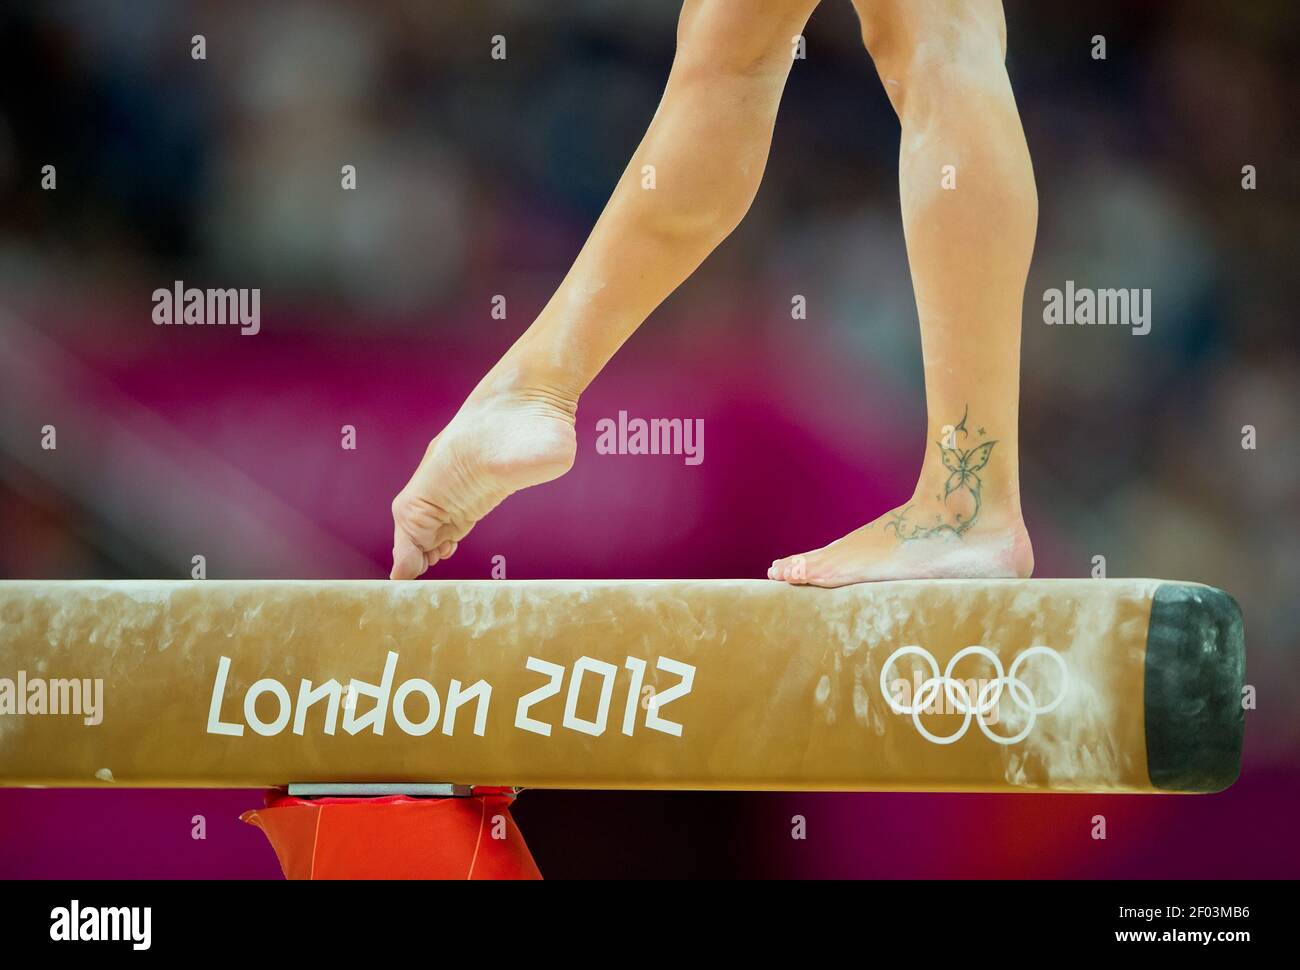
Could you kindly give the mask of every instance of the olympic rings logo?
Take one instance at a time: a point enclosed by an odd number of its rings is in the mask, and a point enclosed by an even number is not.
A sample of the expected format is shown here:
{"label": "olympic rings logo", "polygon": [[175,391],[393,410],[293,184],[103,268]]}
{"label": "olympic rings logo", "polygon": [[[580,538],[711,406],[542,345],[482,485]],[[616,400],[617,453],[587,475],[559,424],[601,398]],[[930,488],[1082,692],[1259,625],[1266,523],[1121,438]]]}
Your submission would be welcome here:
{"label": "olympic rings logo", "polygon": [[[884,663],[880,675],[880,690],[894,713],[910,715],[917,730],[928,741],[941,745],[953,744],[967,733],[973,717],[988,739],[999,745],[1012,745],[1024,740],[1033,728],[1037,717],[1054,711],[1064,699],[1069,685],[1068,669],[1062,656],[1050,647],[1033,645],[1018,656],[1007,674],[997,654],[981,645],[968,646],[954,654],[941,676],[936,658],[921,646],[909,645],[895,650]],[[887,675],[898,659],[907,655],[922,657],[932,673],[919,687],[910,705],[899,703],[888,690]],[[1056,697],[1048,704],[1040,705],[1029,687],[1018,675],[1025,661],[1035,656],[1050,656],[1059,667],[1061,679]],[[964,716],[961,728],[947,736],[935,735],[922,724],[921,713],[937,700],[941,687],[954,712]],[[952,676],[953,670],[962,659],[972,655],[984,657],[992,664],[997,676],[979,688],[973,705],[966,684]],[[1009,696],[1028,716],[1024,727],[1013,736],[997,734],[989,726],[989,715],[998,709],[1004,688],[1009,692]]]}

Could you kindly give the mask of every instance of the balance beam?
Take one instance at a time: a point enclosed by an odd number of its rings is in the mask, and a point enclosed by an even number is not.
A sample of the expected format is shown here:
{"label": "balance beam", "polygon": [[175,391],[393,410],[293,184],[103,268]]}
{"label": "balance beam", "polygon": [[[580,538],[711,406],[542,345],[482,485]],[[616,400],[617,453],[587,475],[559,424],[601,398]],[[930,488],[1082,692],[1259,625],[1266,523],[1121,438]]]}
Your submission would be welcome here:
{"label": "balance beam", "polygon": [[1240,611],[1227,593],[1202,585],[1136,580],[955,580],[884,582],[827,590],[760,581],[89,581],[0,583],[0,784],[10,786],[255,787],[310,783],[406,783],[606,789],[1204,792],[1225,789],[1238,774],[1243,733],[1244,644]]}

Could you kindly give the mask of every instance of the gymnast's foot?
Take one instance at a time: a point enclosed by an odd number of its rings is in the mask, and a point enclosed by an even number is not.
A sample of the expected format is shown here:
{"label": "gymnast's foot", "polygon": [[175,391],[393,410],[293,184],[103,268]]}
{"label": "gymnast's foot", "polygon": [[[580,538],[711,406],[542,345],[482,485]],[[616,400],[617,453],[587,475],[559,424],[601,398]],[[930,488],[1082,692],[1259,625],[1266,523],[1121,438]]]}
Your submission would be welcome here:
{"label": "gymnast's foot", "polygon": [[553,389],[544,382],[523,380],[516,373],[502,379],[489,374],[438,436],[430,443],[415,473],[391,505],[395,524],[391,579],[414,579],[439,560],[449,557],[476,522],[514,491],[558,478],[572,467],[576,452],[576,397]]}
{"label": "gymnast's foot", "polygon": [[917,501],[901,506],[822,548],[772,562],[767,577],[792,584],[836,587],[864,582],[919,578],[1027,578],[1033,572],[1032,546],[1018,510],[1011,514],[985,506],[965,530],[952,507],[931,497],[928,502]]}
{"label": "gymnast's foot", "polygon": [[1021,515],[1014,447],[1010,464],[1004,451],[993,460],[997,441],[989,438],[983,427],[967,429],[967,411],[958,425],[945,427],[927,458],[911,501],[821,549],[774,561],[768,571],[768,578],[793,584],[832,587],[882,580],[951,578],[1028,578],[1034,569],[1032,547]]}

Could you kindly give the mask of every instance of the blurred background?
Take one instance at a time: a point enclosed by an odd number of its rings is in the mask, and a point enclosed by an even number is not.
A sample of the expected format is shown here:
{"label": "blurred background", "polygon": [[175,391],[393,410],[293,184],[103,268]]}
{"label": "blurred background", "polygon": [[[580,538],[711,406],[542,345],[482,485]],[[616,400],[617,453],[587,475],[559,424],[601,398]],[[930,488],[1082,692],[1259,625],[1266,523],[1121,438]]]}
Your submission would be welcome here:
{"label": "blurred background", "polygon": [[[200,553],[210,578],[386,576],[391,502],[428,442],[559,283],[654,111],[672,58],[678,4],[663,0],[246,3],[185,0],[5,3],[0,27],[0,578],[185,577]],[[1042,216],[1025,306],[1021,482],[1040,576],[1086,576],[1104,555],[1107,574],[1201,581],[1227,588],[1242,605],[1258,709],[1249,715],[1243,778],[1228,793],[1202,797],[799,795],[524,793],[515,813],[545,875],[560,876],[1300,876],[1300,669],[1296,632],[1300,617],[1300,374],[1295,327],[1300,7],[1286,0],[1047,4],[1008,0],[1009,67],[1034,159]],[[787,88],[764,185],[746,222],[634,337],[582,400],[577,467],[563,480],[515,496],[476,528],[436,578],[488,578],[494,556],[505,556],[508,577],[761,577],[772,559],[826,543],[892,507],[911,489],[925,444],[918,333],[898,212],[898,125],[862,46],[849,0],[822,0]],[[235,818],[259,792],[0,791],[0,876],[278,876],[270,846]],[[1070,279],[1080,286],[1152,288],[1152,332],[1042,325],[1042,293]],[[152,292],[177,280],[196,287],[261,287],[262,332],[152,325]],[[623,409],[632,415],[704,418],[706,460],[596,455],[594,421]],[[807,841],[789,839],[791,815],[808,818]],[[357,166],[357,191],[340,190],[342,165]],[[807,297],[808,319],[791,321],[791,295]],[[1096,813],[1109,818],[1107,842],[1089,837]],[[488,57],[493,34],[507,37],[507,60]],[[207,841],[189,838],[195,814],[208,817]],[[57,191],[40,189],[43,165],[57,166]],[[57,426],[58,450],[40,448],[42,426]],[[357,428],[357,450],[339,448],[343,424]],[[207,60],[191,59],[192,35],[206,37]],[[1258,189],[1243,190],[1243,165],[1256,166]],[[491,316],[494,295],[507,297],[507,319]],[[1256,428],[1256,450],[1242,449],[1244,425]],[[1091,57],[1096,34],[1106,37],[1106,60]]]}

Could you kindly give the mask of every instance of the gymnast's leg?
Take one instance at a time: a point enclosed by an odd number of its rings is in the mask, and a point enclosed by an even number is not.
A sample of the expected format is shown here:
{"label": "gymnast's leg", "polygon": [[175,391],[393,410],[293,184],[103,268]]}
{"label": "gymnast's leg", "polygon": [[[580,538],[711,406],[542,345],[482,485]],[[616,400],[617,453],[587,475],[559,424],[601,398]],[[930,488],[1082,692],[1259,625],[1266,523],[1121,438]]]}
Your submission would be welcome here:
{"label": "gymnast's leg", "polygon": [[837,587],[863,581],[920,577],[1028,577],[1033,569],[1032,551],[1021,514],[1018,480],[1019,353],[1023,294],[1036,231],[1037,197],[1029,154],[1005,66],[1005,23],[1000,0],[855,0],[865,42],[901,122],[900,193],[905,236],[921,331],[927,407],[927,450],[914,494],[896,509],[823,548],[774,562],[768,574],[772,579]]}
{"label": "gymnast's leg", "polygon": [[[792,63],[794,42],[818,0],[686,0],[680,17],[675,60],[658,110],[603,212],[565,279],[537,319],[476,387],[454,418],[428,447],[418,468],[392,504],[395,523],[393,578],[412,578],[452,552],[474,523],[514,491],[559,477],[571,467],[575,454],[575,415],[579,395],[650,312],[673,291],[739,223],[756,193],[765,166],[779,100]],[[653,166],[653,188],[647,187],[646,166]]]}

